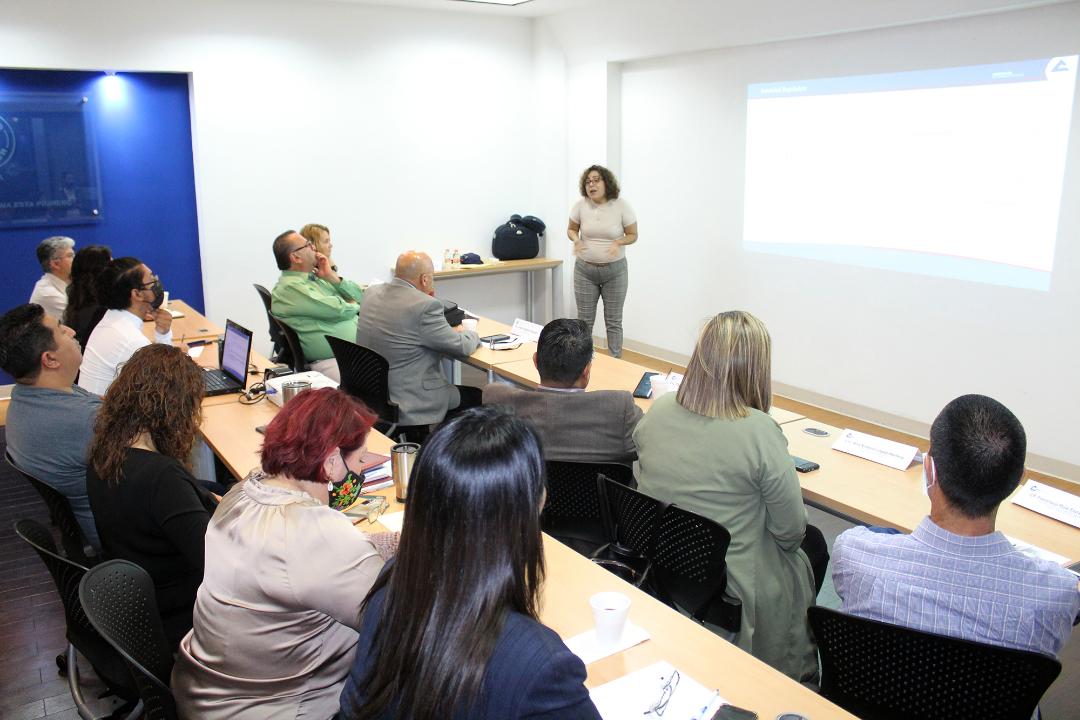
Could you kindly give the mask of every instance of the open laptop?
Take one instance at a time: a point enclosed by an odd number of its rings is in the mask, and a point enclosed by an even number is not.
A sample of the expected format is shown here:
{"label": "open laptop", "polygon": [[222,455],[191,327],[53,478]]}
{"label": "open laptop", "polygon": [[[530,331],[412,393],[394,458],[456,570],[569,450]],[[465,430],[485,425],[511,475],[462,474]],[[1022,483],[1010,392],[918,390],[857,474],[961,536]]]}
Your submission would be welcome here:
{"label": "open laptop", "polygon": [[205,395],[209,397],[243,391],[245,387],[252,343],[252,332],[227,319],[221,358],[221,369],[204,368]]}

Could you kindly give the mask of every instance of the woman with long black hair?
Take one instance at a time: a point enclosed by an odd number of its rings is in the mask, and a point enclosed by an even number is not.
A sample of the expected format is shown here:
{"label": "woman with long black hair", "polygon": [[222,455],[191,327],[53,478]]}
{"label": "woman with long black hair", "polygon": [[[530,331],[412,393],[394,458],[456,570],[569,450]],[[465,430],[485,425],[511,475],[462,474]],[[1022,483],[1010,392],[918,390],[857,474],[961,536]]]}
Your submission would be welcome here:
{"label": "woman with long black hair", "polygon": [[538,598],[545,571],[539,515],[544,501],[544,469],[539,440],[530,425],[495,407],[482,407],[466,411],[433,434],[423,448],[411,479],[405,526],[397,556],[378,579],[363,604],[357,656],[341,697],[342,716],[351,720],[512,720],[519,718],[600,719],[583,684],[586,676],[584,665],[538,617]]}

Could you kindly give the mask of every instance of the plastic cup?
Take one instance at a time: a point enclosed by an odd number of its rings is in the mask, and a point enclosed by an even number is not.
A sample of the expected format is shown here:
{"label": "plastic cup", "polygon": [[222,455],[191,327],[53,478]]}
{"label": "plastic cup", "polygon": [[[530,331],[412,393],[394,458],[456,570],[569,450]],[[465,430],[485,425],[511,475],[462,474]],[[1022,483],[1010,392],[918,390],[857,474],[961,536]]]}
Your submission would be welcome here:
{"label": "plastic cup", "polygon": [[478,325],[478,320],[474,318],[466,318],[462,320],[462,324],[465,330],[476,332],[477,331]]}
{"label": "plastic cup", "polygon": [[627,620],[630,603],[629,596],[616,592],[602,592],[594,595],[589,599],[594,618],[597,644],[603,647],[611,647],[617,644],[621,638]]}

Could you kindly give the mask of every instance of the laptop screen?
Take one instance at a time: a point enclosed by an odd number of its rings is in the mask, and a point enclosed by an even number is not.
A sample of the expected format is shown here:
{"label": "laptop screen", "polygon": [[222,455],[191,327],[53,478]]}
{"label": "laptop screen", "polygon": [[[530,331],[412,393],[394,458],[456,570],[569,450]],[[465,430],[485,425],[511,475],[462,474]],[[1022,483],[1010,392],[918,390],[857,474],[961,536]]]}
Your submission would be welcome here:
{"label": "laptop screen", "polygon": [[239,383],[244,386],[246,378],[249,358],[252,333],[230,320],[227,320],[223,346],[221,369]]}

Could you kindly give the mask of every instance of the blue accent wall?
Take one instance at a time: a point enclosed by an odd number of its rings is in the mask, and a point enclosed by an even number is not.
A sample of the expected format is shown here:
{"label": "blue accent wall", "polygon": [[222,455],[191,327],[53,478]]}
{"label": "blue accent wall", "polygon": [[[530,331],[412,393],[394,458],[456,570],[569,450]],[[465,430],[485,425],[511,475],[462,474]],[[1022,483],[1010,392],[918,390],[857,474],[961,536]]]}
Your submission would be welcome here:
{"label": "blue accent wall", "polygon": [[3,281],[0,285],[0,313],[28,300],[33,286],[42,273],[34,252],[39,241],[51,235],[69,235],[75,239],[77,248],[92,244],[110,245],[114,256],[134,255],[151,267],[174,298],[183,299],[201,312],[204,308],[195,193],[188,82],[188,75],[173,73],[121,73],[110,77],[101,72],[85,72],[1,69],[0,93],[76,93],[90,98],[86,111],[94,129],[100,171],[103,217],[97,222],[56,227],[0,229],[0,245],[3,249]]}

